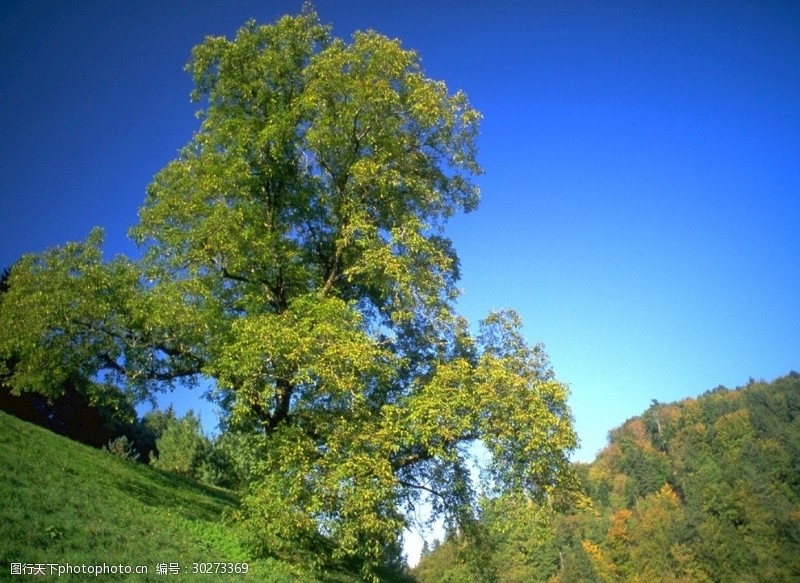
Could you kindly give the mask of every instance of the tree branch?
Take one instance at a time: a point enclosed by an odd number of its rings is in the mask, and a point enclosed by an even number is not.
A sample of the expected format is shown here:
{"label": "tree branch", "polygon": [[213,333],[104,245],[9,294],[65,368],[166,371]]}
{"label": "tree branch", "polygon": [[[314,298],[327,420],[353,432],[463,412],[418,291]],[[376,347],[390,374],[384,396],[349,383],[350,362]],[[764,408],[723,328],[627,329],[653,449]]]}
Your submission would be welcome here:
{"label": "tree branch", "polygon": [[440,498],[445,499],[445,495],[440,492],[426,486],[412,482],[409,482],[401,479],[397,479],[399,484],[405,487],[417,489],[425,491]]}
{"label": "tree branch", "polygon": [[[434,458],[435,456],[428,447],[422,446],[418,446],[415,450],[401,458],[392,462],[392,468],[396,471]],[[440,447],[445,449],[453,446],[459,443],[478,439],[479,436],[475,433],[465,433],[458,437],[444,441]]]}
{"label": "tree branch", "polygon": [[276,308],[280,307],[278,301],[278,289],[267,280],[260,278],[253,279],[243,275],[233,273],[223,266],[221,269],[222,276],[227,279],[241,283],[254,284],[259,284],[264,285],[271,296],[270,301]]}
{"label": "tree branch", "polygon": [[279,378],[276,382],[277,387],[276,396],[276,404],[275,411],[267,416],[266,423],[266,428],[268,432],[272,432],[275,428],[289,416],[290,403],[293,390],[291,384],[287,381]]}
{"label": "tree branch", "polygon": [[162,342],[149,342],[145,339],[135,338],[128,332],[119,332],[112,330],[101,324],[88,322],[77,319],[71,319],[74,323],[90,330],[101,333],[121,342],[126,347],[131,347],[140,341],[150,349],[162,352],[172,359],[186,359],[194,361],[194,366],[174,366],[166,372],[159,372],[152,368],[135,373],[131,372],[128,367],[120,363],[107,352],[103,352],[98,355],[106,367],[124,376],[132,378],[138,376],[143,376],[146,380],[161,381],[169,381],[199,374],[200,370],[206,363],[204,359],[190,352],[170,346]]}

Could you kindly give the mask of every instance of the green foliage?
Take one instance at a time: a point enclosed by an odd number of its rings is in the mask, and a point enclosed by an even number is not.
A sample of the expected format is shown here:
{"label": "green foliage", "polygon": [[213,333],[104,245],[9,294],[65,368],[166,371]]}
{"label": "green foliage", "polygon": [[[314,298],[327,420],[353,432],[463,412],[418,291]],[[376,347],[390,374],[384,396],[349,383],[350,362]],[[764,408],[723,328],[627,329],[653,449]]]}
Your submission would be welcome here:
{"label": "green foliage", "polygon": [[214,482],[218,485],[238,491],[243,491],[250,481],[259,462],[263,457],[266,449],[265,436],[258,434],[228,431],[222,433],[215,438],[212,444],[212,467],[218,468],[219,479]]}
{"label": "green foliage", "polygon": [[165,410],[155,409],[147,412],[135,425],[132,432],[132,439],[137,449],[141,455],[141,461],[145,463],[150,463],[151,457],[157,455],[156,443],[158,438],[162,436],[169,424],[173,422],[176,418],[172,405]]}
{"label": "green foliage", "polygon": [[[793,581],[800,571],[800,398],[800,375],[790,374],[771,383],[753,382],[738,391],[718,388],[700,397],[673,404],[655,403],[642,415],[609,432],[612,440],[592,464],[577,464],[574,473],[589,497],[589,506],[578,502],[564,512],[511,495],[486,500],[481,522],[490,535],[487,545],[498,581],[548,581],[561,583],[595,581],[664,582]],[[424,556],[414,572],[420,581],[435,581],[465,567],[456,543],[449,541]]]}
{"label": "green foliage", "polygon": [[49,398],[58,398],[73,380],[93,378],[100,371],[108,371],[107,379],[122,378],[114,373],[113,359],[120,355],[125,332],[117,313],[128,304],[137,284],[135,270],[127,260],[118,258],[109,263],[103,263],[100,249],[103,239],[102,231],[94,229],[85,243],[70,243],[61,248],[52,249],[38,256],[28,255],[15,264],[8,279],[9,290],[0,297],[0,356],[15,363],[7,382],[15,394],[31,391],[39,392]]}
{"label": "green foliage", "polygon": [[786,486],[797,483],[799,467],[797,463],[797,412],[793,405],[800,390],[798,379],[791,375],[768,384],[752,382],[745,388],[732,391],[721,386],[699,398],[668,405],[656,403],[640,418],[635,418],[611,433],[612,442],[589,468],[587,484],[599,514],[583,518],[594,576],[611,573],[612,580],[629,581],[667,580],[676,581],[745,581],[790,580],[797,571],[800,491]]}
{"label": "green foliage", "polygon": [[157,455],[151,457],[150,462],[154,467],[196,479],[200,479],[202,474],[202,467],[205,463],[210,453],[211,445],[208,439],[203,435],[200,419],[191,410],[182,418],[169,420],[163,432],[156,441]]}
{"label": "green foliage", "polygon": [[494,541],[494,551],[491,559],[500,582],[547,582],[559,569],[559,551],[556,538],[554,512],[545,505],[539,505],[520,497],[511,495],[487,501],[483,517],[490,531]]}
{"label": "green foliage", "polygon": [[132,443],[129,442],[127,437],[123,435],[108,442],[104,449],[113,455],[131,461],[137,461],[140,455],[136,450]]}
{"label": "green foliage", "polygon": [[145,422],[158,437],[155,440],[156,451],[150,455],[150,464],[157,468],[195,479],[206,484],[231,488],[241,488],[249,476],[247,466],[255,452],[248,440],[234,434],[211,441],[203,434],[200,419],[191,410],[182,418],[176,418],[170,407],[166,413],[157,411],[151,412],[145,417]]}
{"label": "green foliage", "polygon": [[457,583],[472,583],[475,579],[465,562],[458,557],[457,550],[454,544],[446,544],[436,549],[436,553],[426,558],[413,572],[415,579],[421,583],[434,583],[438,582]]}
{"label": "green foliage", "polygon": [[[315,554],[328,547],[334,560],[361,563],[366,578],[386,559],[414,508],[427,501],[450,526],[468,534],[479,505],[469,473],[469,445],[480,440],[489,453],[485,476],[497,493],[510,490],[542,500],[569,482],[568,453],[576,444],[564,385],[554,379],[542,348],[524,341],[519,317],[511,311],[489,314],[475,335],[456,311],[458,258],[443,230],[451,215],[473,210],[478,203],[476,141],[480,116],[464,95],[424,76],[417,54],[376,32],[356,33],[349,42],[333,38],[311,9],[268,26],[246,23],[232,40],[211,36],[193,50],[187,69],[194,82],[193,99],[200,104],[200,127],[178,157],[155,176],[131,236],[143,249],[143,259],[103,261],[99,229],[86,240],[22,259],[11,271],[8,290],[0,299],[0,357],[18,362],[7,380],[14,391],[57,395],[68,378],[104,378],[140,401],[173,384],[212,380],[215,400],[227,411],[226,430],[250,436],[258,460],[217,455],[215,464],[234,463],[237,485],[248,482],[239,516],[255,549]],[[155,464],[214,481],[232,472],[208,473],[208,445],[185,423],[168,427],[159,440]]]}
{"label": "green foliage", "polygon": [[8,281],[10,277],[11,268],[5,267],[0,275],[0,294],[7,292],[9,288],[9,284]]}

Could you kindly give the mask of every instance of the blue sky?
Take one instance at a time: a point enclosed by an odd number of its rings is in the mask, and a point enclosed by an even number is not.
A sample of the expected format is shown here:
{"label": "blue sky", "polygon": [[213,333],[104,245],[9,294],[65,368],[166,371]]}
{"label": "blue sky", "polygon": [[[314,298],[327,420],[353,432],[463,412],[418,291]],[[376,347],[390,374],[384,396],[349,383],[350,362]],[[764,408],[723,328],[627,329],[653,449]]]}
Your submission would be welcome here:
{"label": "blue sky", "polygon": [[[403,2],[316,0],[321,21],[334,25],[334,35],[346,38],[356,29],[373,28],[420,52],[425,73],[465,92],[484,116],[480,147],[482,206],[473,214],[455,218],[448,229],[462,260],[462,311],[475,322],[492,308],[514,307],[524,317],[528,339],[545,343],[557,376],[571,386],[571,404],[582,445],[574,458],[588,462],[603,447],[608,430],[646,409],[652,399],[668,401],[697,395],[718,385],[739,386],[751,377],[769,379],[800,368],[800,42],[800,4],[792,2],[407,1]],[[93,225],[106,227],[108,254],[136,252],[126,237],[151,178],[188,141],[197,125],[189,99],[190,81],[182,69],[191,48],[209,34],[230,36],[249,17],[264,23],[300,9],[302,1],[5,1],[0,6],[0,267],[8,266],[22,254],[84,238]],[[175,395],[180,410],[192,404],[185,396]]]}

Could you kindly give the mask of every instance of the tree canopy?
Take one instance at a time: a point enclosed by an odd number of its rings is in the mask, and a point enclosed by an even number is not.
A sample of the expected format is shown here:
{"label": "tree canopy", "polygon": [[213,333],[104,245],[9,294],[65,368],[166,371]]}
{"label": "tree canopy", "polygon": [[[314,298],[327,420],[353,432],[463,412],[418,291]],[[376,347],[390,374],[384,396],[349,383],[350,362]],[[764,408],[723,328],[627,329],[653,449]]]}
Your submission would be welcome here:
{"label": "tree canopy", "polygon": [[270,25],[244,24],[233,40],[212,36],[196,47],[186,68],[192,77],[201,126],[177,157],[153,178],[131,236],[142,249],[141,259],[102,259],[102,232],[95,229],[86,241],[24,257],[13,269],[0,304],[0,357],[16,363],[7,380],[14,390],[57,394],[66,377],[106,378],[142,400],[177,383],[213,382],[213,398],[225,408],[225,429],[262,435],[268,444],[244,501],[241,517],[267,552],[285,543],[335,541],[334,555],[362,557],[371,566],[410,521],[408,512],[426,500],[455,526],[473,516],[476,497],[469,470],[469,446],[480,439],[489,453],[486,478],[493,488],[544,497],[568,474],[567,454],[576,444],[564,385],[554,378],[543,349],[524,340],[519,317],[509,310],[488,314],[475,333],[456,309],[460,263],[443,227],[454,213],[472,211],[478,204],[476,145],[480,116],[462,92],[450,93],[444,83],[425,77],[416,54],[376,32],[358,32],[348,42],[336,39],[308,7],[300,16],[287,16]]}

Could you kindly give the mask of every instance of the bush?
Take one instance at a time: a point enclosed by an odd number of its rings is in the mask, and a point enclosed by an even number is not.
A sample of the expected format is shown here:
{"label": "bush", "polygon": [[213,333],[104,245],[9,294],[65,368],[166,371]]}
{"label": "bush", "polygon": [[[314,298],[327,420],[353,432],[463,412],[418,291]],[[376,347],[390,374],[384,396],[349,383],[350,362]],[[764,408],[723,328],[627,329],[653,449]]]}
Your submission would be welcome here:
{"label": "bush", "polygon": [[114,455],[127,460],[134,461],[138,461],[140,454],[136,450],[133,444],[129,441],[127,437],[123,435],[109,441],[103,448],[105,450]]}

